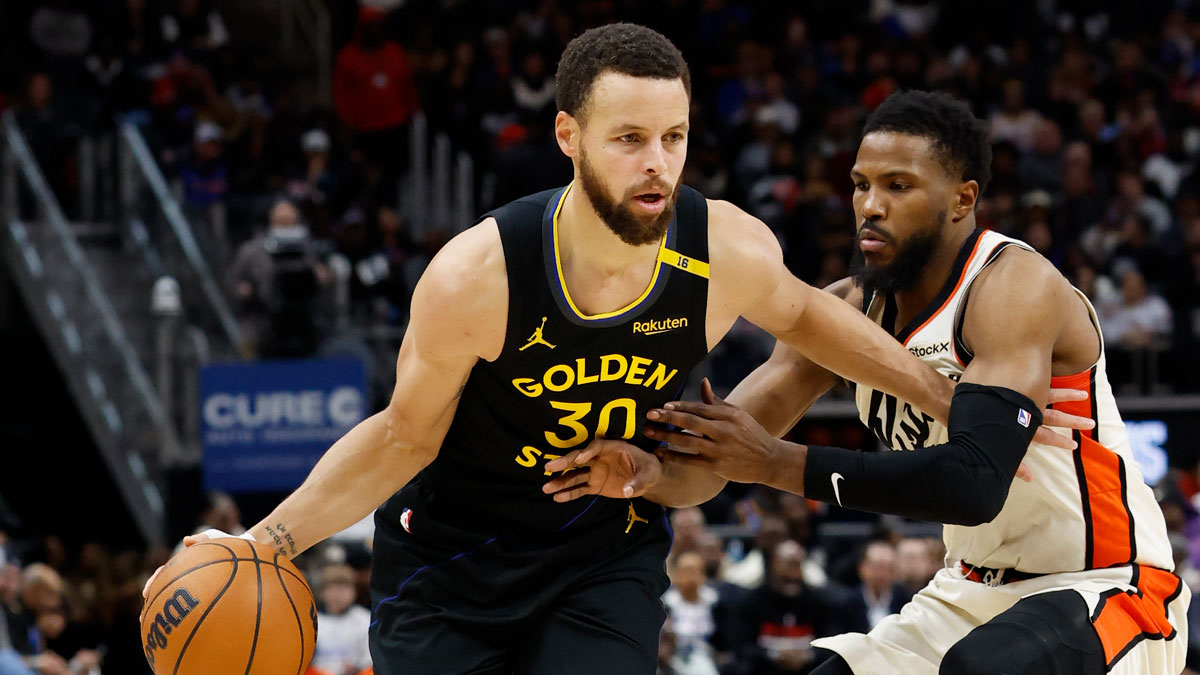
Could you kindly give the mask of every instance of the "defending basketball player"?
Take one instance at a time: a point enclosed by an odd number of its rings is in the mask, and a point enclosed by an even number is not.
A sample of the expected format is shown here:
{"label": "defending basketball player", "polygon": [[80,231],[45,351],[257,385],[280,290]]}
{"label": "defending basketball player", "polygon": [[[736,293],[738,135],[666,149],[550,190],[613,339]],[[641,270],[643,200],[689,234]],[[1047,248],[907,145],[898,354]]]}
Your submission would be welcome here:
{"label": "defending basketball player", "polygon": [[765,225],[728,203],[707,200],[679,183],[687,148],[690,78],[679,51],[657,32],[625,23],[588,31],[569,44],[558,67],[556,139],[576,170],[571,185],[524,198],[488,214],[438,253],[414,291],[408,330],[398,356],[396,386],[388,408],[364,421],[333,445],[301,487],[247,534],[292,557],[378,508],[372,576],[373,610],[370,638],[376,673],[654,673],[663,610],[659,597],[668,585],[662,566],[671,542],[662,506],[702,502],[722,487],[724,479],[678,464],[660,465],[654,455],[632,446],[621,456],[639,470],[637,480],[596,486],[607,496],[568,502],[543,493],[549,463],[600,436],[629,439],[648,449],[658,444],[636,435],[644,414],[677,396],[690,370],[742,315],[821,366],[877,389],[906,396],[941,421],[948,416],[952,384],[916,359],[853,307],[792,277],[783,266],[779,245]]}
{"label": "defending basketball player", "polygon": [[[867,635],[849,634],[813,642],[839,655],[813,672],[823,675],[878,673],[1085,673],[1174,674],[1184,669],[1189,591],[1175,574],[1163,516],[1137,468],[1105,372],[1102,340],[1092,305],[1050,263],[1022,242],[975,228],[974,208],[989,176],[990,154],[986,126],[948,95],[908,92],[890,97],[868,120],[852,174],[860,253],[855,277],[831,288],[957,386],[947,426],[922,410],[919,404],[860,382],[854,391],[861,418],[890,449],[915,452],[864,453],[776,441],[815,399],[835,384],[836,376],[782,344],[767,363],[740,384],[725,404],[704,387],[705,403],[673,403],[647,417],[690,430],[699,436],[654,429],[647,434],[690,454],[674,454],[667,462],[705,468],[730,480],[760,483],[852,508],[942,522],[951,566],[940,571],[900,614],[887,618]],[[1086,391],[1088,399],[1055,406],[1092,417],[1096,428],[1074,433],[1080,448],[1070,453],[1032,441],[1049,385]],[[1022,459],[1037,477],[1030,483],[1012,481]]]}

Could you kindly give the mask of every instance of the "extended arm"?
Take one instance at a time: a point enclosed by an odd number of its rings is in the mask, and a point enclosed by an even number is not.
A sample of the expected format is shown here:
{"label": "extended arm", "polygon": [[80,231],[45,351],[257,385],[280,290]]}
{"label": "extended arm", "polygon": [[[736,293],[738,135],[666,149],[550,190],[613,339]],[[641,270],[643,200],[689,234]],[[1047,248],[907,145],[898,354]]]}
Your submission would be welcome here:
{"label": "extended arm", "polygon": [[[678,458],[681,462],[708,467],[732,479],[759,482],[853,508],[971,526],[992,520],[1002,507],[1016,470],[1041,419],[1040,408],[1046,402],[1052,352],[1072,299],[1065,281],[1039,258],[1021,251],[1006,257],[977,282],[967,311],[965,331],[976,354],[955,394],[950,414],[949,442],[912,452],[865,453],[776,441],[739,410],[717,401],[717,405],[673,404],[674,410],[652,411],[651,415],[700,433],[702,437],[673,435],[670,440],[700,455]],[[996,330],[995,317],[1004,317],[1004,330]],[[1036,295],[1022,291],[1031,286],[1042,290]]]}
{"label": "extended arm", "polygon": [[[290,558],[364,517],[404,485],[435,458],[454,413],[462,387],[476,360],[499,350],[504,334],[507,288],[503,257],[495,228],[485,223],[462,234],[439,252],[414,290],[410,323],[398,355],[396,385],[389,406],[357,425],[332,445],[300,487],[248,533]],[[462,275],[462,269],[479,269],[478,275]],[[478,330],[479,326],[495,326],[498,332]],[[448,306],[458,308],[452,312],[442,311]]]}

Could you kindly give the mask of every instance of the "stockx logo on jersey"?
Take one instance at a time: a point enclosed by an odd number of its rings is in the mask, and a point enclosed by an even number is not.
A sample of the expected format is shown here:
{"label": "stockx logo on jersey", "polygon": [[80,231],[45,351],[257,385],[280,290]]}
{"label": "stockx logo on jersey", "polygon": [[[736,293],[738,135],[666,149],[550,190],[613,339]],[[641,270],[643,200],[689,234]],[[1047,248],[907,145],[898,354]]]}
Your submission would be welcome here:
{"label": "stockx logo on jersey", "polygon": [[681,328],[685,328],[689,325],[687,317],[677,317],[658,320],[652,319],[645,321],[634,321],[632,330],[634,334],[653,335],[669,332]]}

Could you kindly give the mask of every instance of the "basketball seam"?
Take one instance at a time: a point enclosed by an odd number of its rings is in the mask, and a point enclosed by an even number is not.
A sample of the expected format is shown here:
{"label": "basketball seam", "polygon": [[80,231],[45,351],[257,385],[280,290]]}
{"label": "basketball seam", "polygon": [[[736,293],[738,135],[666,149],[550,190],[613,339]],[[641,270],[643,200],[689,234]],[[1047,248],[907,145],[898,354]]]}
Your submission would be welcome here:
{"label": "basketball seam", "polygon": [[[168,588],[183,577],[193,572],[204,568],[208,566],[230,562],[254,562],[255,558],[245,558],[235,557],[226,559],[211,561],[199,564],[187,570],[178,576],[165,583],[161,589],[151,598],[146,601],[147,606],[156,602],[159,596]],[[259,563],[270,565],[280,571],[288,574],[293,578],[302,582],[307,588],[307,582],[300,576],[286,567],[260,559],[257,559]]]}
{"label": "basketball seam", "polygon": [[195,634],[207,616],[216,606],[220,599],[232,584],[237,574],[239,563],[236,552],[232,549],[222,544],[214,544],[226,549],[234,558],[233,570],[225,585],[209,604],[192,629],[178,655],[175,666],[173,670],[173,675],[178,675],[179,669],[188,648]]}
{"label": "basketball seam", "polygon": [[[276,569],[279,580],[284,593],[288,600],[296,619],[300,640],[300,653],[299,666],[297,671],[297,675],[301,675],[305,666],[304,660],[305,652],[305,639],[303,626],[300,619],[299,613],[282,577],[281,569],[276,564]],[[277,558],[281,555],[276,552],[275,557]]]}
{"label": "basketball seam", "polygon": [[256,551],[251,546],[251,550],[255,563],[255,569],[257,581],[257,607],[255,629],[247,664],[245,671],[245,675],[249,675],[250,673],[261,629],[262,601],[263,588],[262,587],[262,575],[260,561]]}

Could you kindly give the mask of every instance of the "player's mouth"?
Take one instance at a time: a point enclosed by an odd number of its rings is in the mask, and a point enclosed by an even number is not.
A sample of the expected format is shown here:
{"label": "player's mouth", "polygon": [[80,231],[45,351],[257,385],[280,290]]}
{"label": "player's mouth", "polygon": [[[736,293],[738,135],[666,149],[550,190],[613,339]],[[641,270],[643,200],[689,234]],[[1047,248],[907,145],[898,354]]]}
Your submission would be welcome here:
{"label": "player's mouth", "polygon": [[633,201],[642,211],[649,213],[661,213],[665,207],[667,200],[666,194],[660,192],[653,191],[635,195]]}
{"label": "player's mouth", "polygon": [[887,246],[888,242],[882,235],[867,229],[862,229],[859,235],[859,245],[861,250],[865,253],[876,253],[881,251]]}

